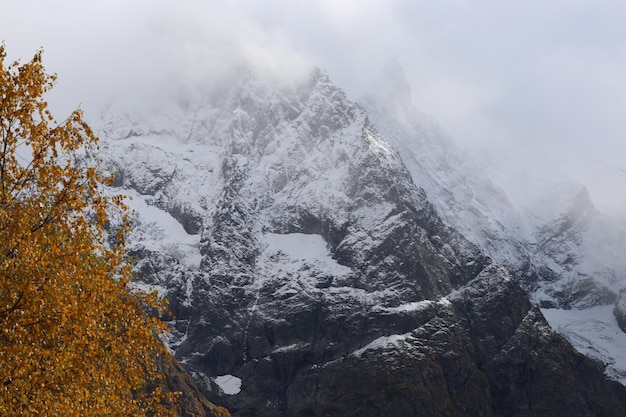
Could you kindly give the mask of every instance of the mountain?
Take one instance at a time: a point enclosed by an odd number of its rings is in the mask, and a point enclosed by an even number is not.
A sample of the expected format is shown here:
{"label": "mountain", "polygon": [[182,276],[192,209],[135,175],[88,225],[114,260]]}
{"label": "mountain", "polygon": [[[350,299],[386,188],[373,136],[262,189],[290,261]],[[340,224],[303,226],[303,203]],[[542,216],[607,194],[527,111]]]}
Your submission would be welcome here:
{"label": "mountain", "polygon": [[[626,340],[623,333],[625,312],[622,297],[626,289],[626,240],[626,223],[622,218],[603,213],[596,208],[585,185],[538,176],[531,171],[514,173],[514,179],[502,178],[507,175],[492,161],[490,165],[458,147],[439,126],[427,116],[415,109],[411,101],[410,89],[400,66],[392,61],[370,93],[362,100],[379,131],[402,156],[415,183],[422,188],[444,221],[481,249],[496,262],[504,266],[516,276],[535,304],[542,307],[552,326],[568,338],[577,349],[607,366],[606,372],[611,377],[626,383],[626,359],[621,352],[626,350]],[[606,171],[607,167],[595,166],[598,172]],[[614,174],[602,178],[617,178]]]}
{"label": "mountain", "polygon": [[[400,146],[408,136],[395,135],[395,127],[412,136],[413,125],[439,135],[437,127],[407,113],[406,125],[385,121],[352,101],[318,69],[299,83],[285,84],[243,70],[220,94],[198,103],[172,103],[154,112],[134,112],[116,107],[107,110],[100,125],[103,166],[116,176],[112,192],[130,194],[137,217],[130,242],[137,265],[138,286],[153,286],[169,299],[175,318],[168,343],[182,363],[219,403],[220,396],[235,416],[438,416],[621,415],[626,409],[626,391],[623,385],[607,380],[598,364],[582,355],[550,327],[539,309],[532,304],[517,277],[519,271],[537,272],[521,250],[527,235],[515,235],[509,227],[506,195],[494,185],[464,176],[452,166],[437,165],[442,151],[453,146],[425,137],[422,160]],[[444,200],[462,206],[466,227],[458,227],[454,211],[442,209]],[[498,203],[472,207],[467,201],[498,196]],[[463,192],[454,187],[466,178],[469,184]],[[485,187],[486,193],[472,193],[474,186]],[[561,237],[559,228],[544,233]],[[494,250],[502,245],[512,256]],[[406,102],[406,94],[392,96]]]}

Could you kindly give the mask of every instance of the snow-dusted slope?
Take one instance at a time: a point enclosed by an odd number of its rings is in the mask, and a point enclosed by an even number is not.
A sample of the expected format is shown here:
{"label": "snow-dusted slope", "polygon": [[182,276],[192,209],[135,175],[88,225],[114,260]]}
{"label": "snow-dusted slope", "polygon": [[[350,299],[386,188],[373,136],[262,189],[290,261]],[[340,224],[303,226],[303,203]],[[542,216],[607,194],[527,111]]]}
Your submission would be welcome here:
{"label": "snow-dusted slope", "polygon": [[485,168],[479,160],[470,153],[461,151],[442,128],[427,116],[413,107],[410,95],[410,87],[405,80],[403,70],[396,62],[392,62],[383,73],[371,93],[362,100],[377,129],[399,153],[406,164],[415,183],[423,188],[443,219],[458,230],[468,239],[481,247],[495,260],[520,270],[526,267],[527,255],[523,246],[532,232],[527,220],[516,209],[505,192],[484,175]]}
{"label": "snow-dusted slope", "polygon": [[[429,157],[416,176],[419,158],[405,162],[371,122],[364,108],[352,102],[318,69],[297,84],[279,85],[247,71],[218,96],[186,107],[171,105],[153,113],[110,108],[99,129],[104,138],[102,158],[107,169],[116,175],[115,191],[131,195],[137,218],[131,253],[138,259],[137,274],[144,284],[159,286],[176,316],[169,344],[198,380],[207,381],[242,381],[229,399],[236,415],[290,416],[295,415],[513,415],[521,409],[555,409],[572,416],[612,412],[621,409],[620,389],[604,380],[592,363],[579,357],[563,339],[552,332],[509,272],[491,262],[476,245],[445,223],[454,224],[454,212],[448,209],[443,220],[429,201],[436,189],[448,204],[461,208],[468,223],[463,231],[477,243],[487,242],[491,233],[517,257],[517,241],[506,241],[506,198],[495,186],[471,177],[459,195],[452,186],[464,182],[452,165],[436,165],[442,148],[424,148]],[[487,202],[477,208],[468,204],[482,196],[481,186],[500,196],[499,205],[492,209],[496,225],[482,231]],[[547,397],[539,395],[549,383],[554,395]],[[534,376],[532,386],[517,373]]]}
{"label": "snow-dusted slope", "polygon": [[[457,147],[439,126],[412,106],[409,89],[400,66],[394,63],[383,74],[379,83],[363,101],[375,125],[398,151],[407,165],[415,183],[422,187],[444,220],[481,248],[496,261],[506,266],[517,275],[535,303],[543,307],[555,309],[583,309],[607,305],[610,312],[621,290],[626,287],[626,224],[623,219],[601,213],[596,209],[583,185],[536,177],[530,172],[516,173],[517,187],[510,187],[512,181],[490,176],[499,174],[498,167],[489,166]],[[572,317],[580,317],[566,328],[556,321],[552,323],[555,329],[563,332],[581,352],[589,353],[595,339],[582,337],[594,322],[594,309],[589,314],[572,311]],[[604,343],[616,342],[613,349],[599,349],[591,356],[610,365],[611,376],[626,373],[626,361],[617,352],[621,349],[619,342],[610,335],[614,328],[600,326],[607,332]],[[548,318],[568,316],[564,310],[546,311]],[[580,324],[580,337],[570,337],[578,332],[575,324]],[[496,183],[507,184],[509,188],[504,189]]]}

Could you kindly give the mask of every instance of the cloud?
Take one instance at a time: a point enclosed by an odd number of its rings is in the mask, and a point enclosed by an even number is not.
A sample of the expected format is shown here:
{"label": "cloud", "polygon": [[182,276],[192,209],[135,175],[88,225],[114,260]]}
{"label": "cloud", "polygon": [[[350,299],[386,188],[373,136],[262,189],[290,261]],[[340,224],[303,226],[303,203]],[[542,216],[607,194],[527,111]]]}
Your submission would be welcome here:
{"label": "cloud", "polygon": [[110,0],[103,2],[72,0],[28,0],[0,3],[0,26],[10,54],[27,59],[39,47],[44,46],[46,67],[60,75],[54,99],[62,113],[91,102],[123,98],[151,103],[175,93],[190,96],[211,88],[237,66],[252,64],[280,79],[294,77],[311,63],[328,70],[333,80],[357,100],[388,61],[394,57],[405,67],[416,107],[435,118],[460,145],[500,158],[512,167],[541,166],[544,155],[567,176],[581,178],[575,167],[590,157],[624,168],[626,149],[626,30],[621,20],[626,13],[626,3],[609,0],[533,0],[521,2],[443,0],[437,2],[422,0],[266,0],[262,2],[250,0]]}
{"label": "cloud", "polygon": [[0,26],[6,29],[7,37],[3,39],[12,58],[29,59],[37,49],[44,47],[44,62],[48,71],[59,73],[59,82],[49,99],[63,115],[78,106],[98,108],[114,101],[123,101],[131,105],[146,105],[183,95],[190,99],[212,89],[240,67],[253,66],[257,72],[287,80],[309,67],[306,60],[293,51],[288,51],[270,42],[266,35],[232,15],[218,2],[205,2],[198,0],[185,0],[174,3],[165,0],[135,1],[112,0],[105,2],[87,2],[75,0],[65,0],[56,2],[36,1],[20,2],[1,12]]}

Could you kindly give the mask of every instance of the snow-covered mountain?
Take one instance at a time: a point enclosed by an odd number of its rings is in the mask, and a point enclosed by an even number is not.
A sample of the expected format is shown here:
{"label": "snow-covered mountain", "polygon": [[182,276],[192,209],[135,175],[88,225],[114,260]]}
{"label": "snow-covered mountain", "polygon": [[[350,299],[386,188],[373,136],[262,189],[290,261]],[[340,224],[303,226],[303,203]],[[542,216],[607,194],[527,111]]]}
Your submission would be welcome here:
{"label": "snow-covered mountain", "polygon": [[[564,307],[586,299],[572,292],[561,296],[567,265],[590,265],[580,255],[597,216],[581,192],[552,217],[529,217],[495,183],[486,181],[437,126],[412,108],[401,78],[392,73],[363,107],[354,103],[318,69],[298,83],[281,84],[244,71],[222,93],[203,102],[167,105],[151,113],[111,107],[97,128],[101,132],[103,165],[117,177],[112,192],[128,193],[137,218],[131,244],[141,285],[153,285],[168,297],[175,319],[169,344],[186,367],[217,394],[219,383],[235,416],[309,416],[528,415],[528,410],[563,415],[616,415],[626,410],[625,387],[604,379],[601,368],[578,353],[548,325],[519,283],[543,306]],[[591,281],[603,290],[611,279]]]}
{"label": "snow-covered mountain", "polygon": [[[416,184],[422,187],[444,221],[456,229],[498,263],[506,266],[520,281],[535,304],[543,308],[552,326],[564,335],[582,352],[607,365],[607,375],[626,383],[626,362],[623,356],[626,346],[620,326],[624,327],[624,306],[616,302],[626,287],[626,222],[621,218],[603,213],[596,209],[585,186],[581,184],[535,176],[533,172],[515,173],[518,186],[503,188],[498,183],[511,184],[497,174],[507,175],[457,147],[439,126],[413,107],[408,86],[401,67],[393,62],[387,68],[370,94],[363,99],[371,118],[379,131],[402,156]],[[568,316],[578,325],[568,322]]]}

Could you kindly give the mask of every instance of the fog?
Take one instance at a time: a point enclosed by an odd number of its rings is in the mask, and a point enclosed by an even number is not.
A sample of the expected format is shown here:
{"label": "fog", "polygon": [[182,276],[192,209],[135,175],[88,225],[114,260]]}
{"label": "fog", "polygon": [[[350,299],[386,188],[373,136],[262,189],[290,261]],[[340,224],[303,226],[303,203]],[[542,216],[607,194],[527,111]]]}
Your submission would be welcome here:
{"label": "fog", "polygon": [[0,2],[0,35],[11,58],[29,59],[37,48],[43,47],[46,69],[59,74],[59,82],[49,100],[58,118],[80,105],[89,113],[115,100],[127,100],[136,105],[150,104],[176,96],[193,97],[213,88],[236,67],[250,65],[282,80],[289,80],[313,64],[326,69],[334,81],[356,100],[366,92],[373,78],[393,58],[405,68],[415,106],[438,121],[459,145],[475,152],[501,168],[509,183],[518,180],[520,172],[584,181],[599,209],[626,212],[626,28],[623,24],[626,3],[608,0],[552,0],[519,2],[446,0],[437,2],[421,0],[263,0],[205,0],[110,0],[103,2],[68,0]]}
{"label": "fog", "polygon": [[224,80],[231,71],[254,64],[255,70],[288,79],[307,65],[299,57],[274,44],[252,26],[229,14],[216,2],[151,0],[91,2],[76,0],[46,1],[27,1],[9,5],[3,2],[0,11],[0,34],[11,59],[29,60],[37,49],[44,49],[44,64],[48,72],[58,74],[58,83],[48,100],[57,113],[64,114],[79,106],[88,111],[97,111],[109,103],[121,101],[134,106],[148,106],[176,97],[185,96],[190,99],[209,91]]}

